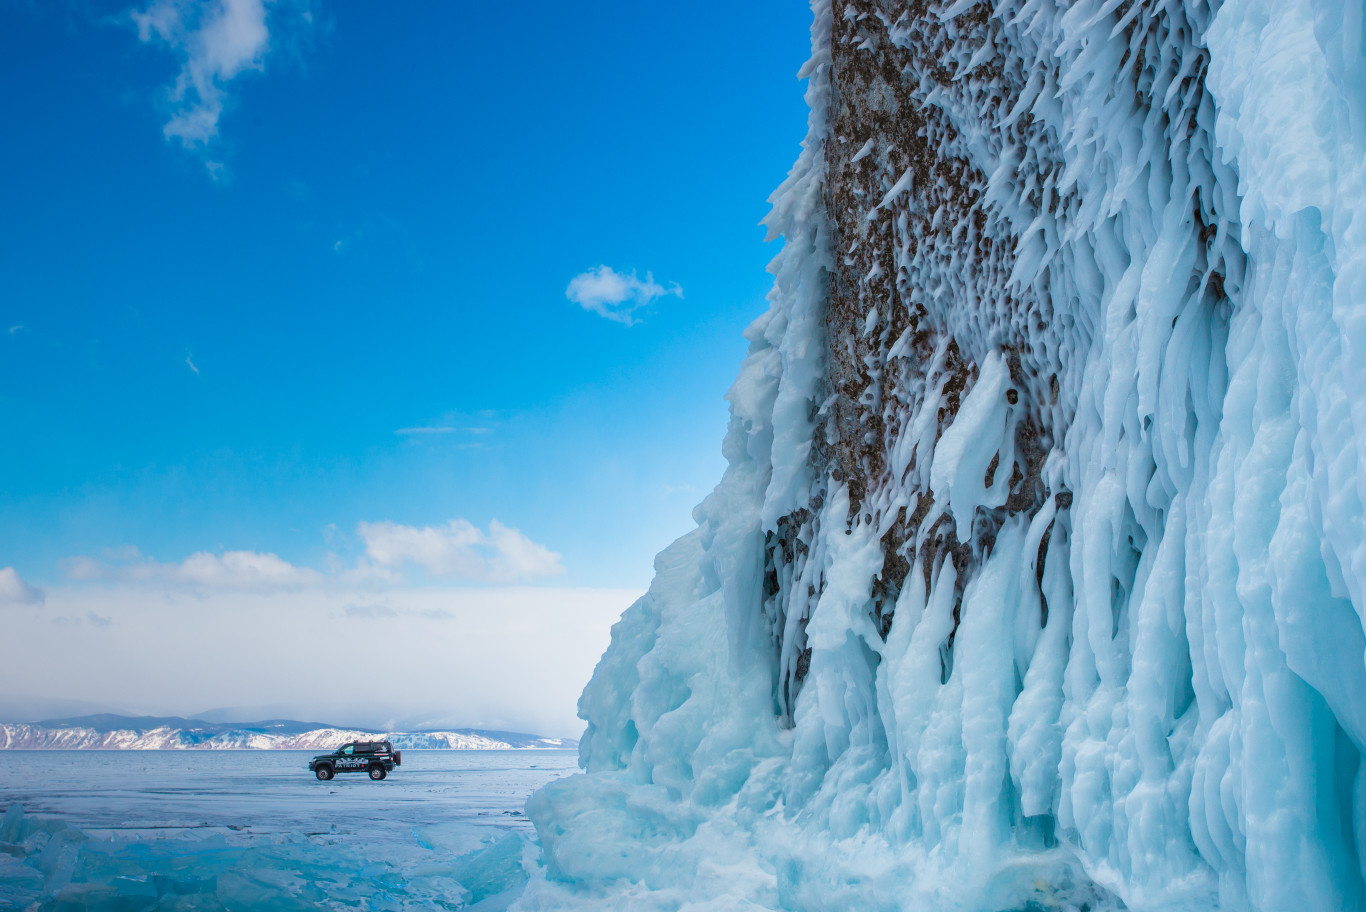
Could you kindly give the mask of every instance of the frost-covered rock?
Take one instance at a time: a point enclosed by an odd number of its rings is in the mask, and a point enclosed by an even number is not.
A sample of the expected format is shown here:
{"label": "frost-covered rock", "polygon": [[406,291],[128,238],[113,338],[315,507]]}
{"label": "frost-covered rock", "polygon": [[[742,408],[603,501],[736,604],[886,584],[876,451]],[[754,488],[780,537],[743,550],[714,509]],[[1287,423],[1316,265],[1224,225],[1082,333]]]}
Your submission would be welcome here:
{"label": "frost-covered rock", "polygon": [[1356,910],[1366,908],[1366,635],[1366,67],[1361,4],[1332,0],[815,0],[809,80],[810,129],[798,163],[773,198],[770,232],[784,237],[768,312],[748,330],[751,348],[732,391],[726,477],[696,512],[699,528],[659,556],[655,586],[625,614],[582,701],[584,774],[546,786],[530,803],[544,854],[519,909],[1101,909]]}

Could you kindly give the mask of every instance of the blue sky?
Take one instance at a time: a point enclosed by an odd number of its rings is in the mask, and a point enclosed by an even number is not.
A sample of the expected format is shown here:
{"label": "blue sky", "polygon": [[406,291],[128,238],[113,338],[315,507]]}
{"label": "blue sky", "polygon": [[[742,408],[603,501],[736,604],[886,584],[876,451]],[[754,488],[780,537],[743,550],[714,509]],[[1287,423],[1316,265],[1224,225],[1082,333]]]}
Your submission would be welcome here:
{"label": "blue sky", "polygon": [[[278,561],[255,576],[299,587],[548,585],[630,592],[648,584],[653,554],[691,526],[690,509],[720,477],[726,391],[746,347],[740,332],[763,310],[773,246],[757,224],[805,134],[804,86],[794,76],[808,53],[809,12],[801,3],[522,3],[514,16],[501,4],[194,0],[124,3],[0,0],[0,116],[7,137],[0,154],[0,362],[0,567],[11,567],[10,599],[52,622],[54,601],[139,585],[215,587],[233,553]],[[565,295],[571,279],[605,265],[626,302],[603,304],[600,280],[576,303]],[[525,563],[504,564],[498,529],[515,529]],[[221,562],[198,576],[183,567],[195,555]]]}

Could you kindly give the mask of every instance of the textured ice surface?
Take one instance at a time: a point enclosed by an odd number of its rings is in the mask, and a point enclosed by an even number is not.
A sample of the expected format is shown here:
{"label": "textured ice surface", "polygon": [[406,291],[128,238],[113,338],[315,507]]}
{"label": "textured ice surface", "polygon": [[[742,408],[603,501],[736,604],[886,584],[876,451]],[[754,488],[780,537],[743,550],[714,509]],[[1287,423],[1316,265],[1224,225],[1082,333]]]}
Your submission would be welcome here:
{"label": "textured ice surface", "polygon": [[572,770],[574,754],[566,751],[405,751],[403,767],[378,784],[363,776],[341,776],[329,783],[317,782],[306,768],[308,752],[6,752],[0,791],[0,910],[285,909],[493,909],[505,907],[526,881],[531,832],[521,808],[529,791]]}
{"label": "textured ice surface", "polygon": [[582,701],[584,774],[552,783],[529,801],[544,854],[518,909],[821,909],[1360,910],[1366,907],[1366,635],[1366,64],[1361,3],[1336,0],[815,0],[809,77],[810,133],[767,222],[786,242],[772,266],[776,284],[732,391],[727,474],[696,512],[699,528],[660,555],[652,590],[625,614]]}

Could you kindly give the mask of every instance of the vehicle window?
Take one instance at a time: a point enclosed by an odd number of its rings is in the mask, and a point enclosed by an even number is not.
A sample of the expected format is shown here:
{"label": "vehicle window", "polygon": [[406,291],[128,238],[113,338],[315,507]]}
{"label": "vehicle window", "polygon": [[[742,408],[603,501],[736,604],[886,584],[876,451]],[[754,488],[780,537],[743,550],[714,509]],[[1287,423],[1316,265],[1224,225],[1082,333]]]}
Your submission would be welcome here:
{"label": "vehicle window", "polygon": [[344,755],[351,755],[354,749],[354,745],[347,745],[341,749],[340,753]]}

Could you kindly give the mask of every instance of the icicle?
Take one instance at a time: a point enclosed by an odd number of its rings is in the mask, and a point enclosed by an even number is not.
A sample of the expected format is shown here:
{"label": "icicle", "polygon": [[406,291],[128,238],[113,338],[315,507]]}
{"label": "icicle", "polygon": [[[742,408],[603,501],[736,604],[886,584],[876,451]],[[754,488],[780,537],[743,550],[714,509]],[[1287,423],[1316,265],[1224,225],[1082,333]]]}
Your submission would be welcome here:
{"label": "icicle", "polygon": [[582,702],[584,775],[548,786],[532,803],[545,865],[515,908],[941,909],[1366,910],[1366,215],[1366,88],[1361,5],[1334,0],[1013,0],[912,3],[816,0],[808,65],[809,136],[765,223],[785,244],[771,266],[775,286],[733,390],[726,476],[697,512],[699,529],[660,555],[655,586],[623,618]]}

